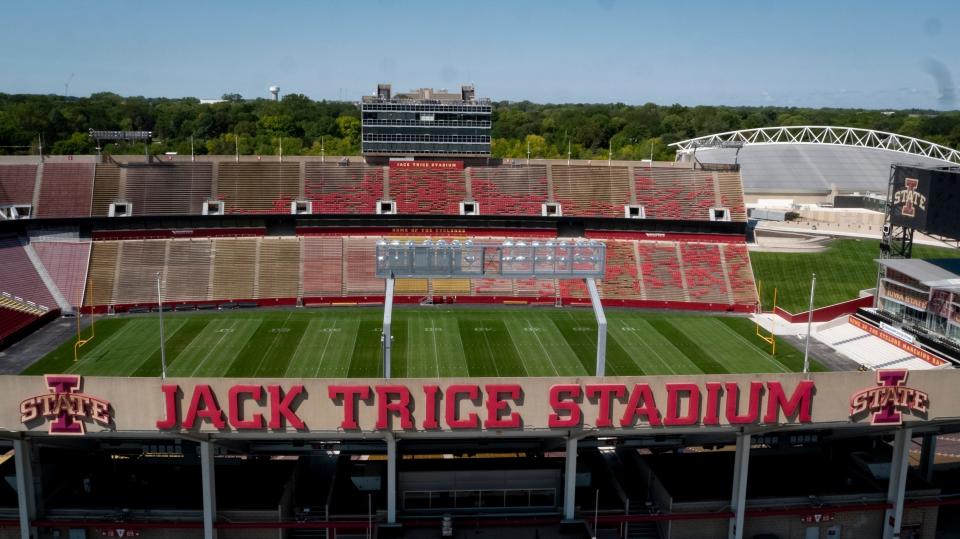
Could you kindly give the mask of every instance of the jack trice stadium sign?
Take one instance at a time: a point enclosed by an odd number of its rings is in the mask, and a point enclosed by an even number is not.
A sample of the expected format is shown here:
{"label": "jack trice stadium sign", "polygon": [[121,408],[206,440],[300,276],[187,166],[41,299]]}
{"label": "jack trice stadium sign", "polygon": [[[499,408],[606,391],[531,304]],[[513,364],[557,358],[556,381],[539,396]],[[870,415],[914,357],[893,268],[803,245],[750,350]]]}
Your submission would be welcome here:
{"label": "jack trice stadium sign", "polygon": [[960,370],[897,371],[796,374],[492,379],[175,379],[88,377],[52,375],[46,377],[0,376],[0,429],[41,434],[94,435],[99,432],[161,433],[196,432],[235,434],[262,432],[339,436],[391,432],[435,436],[474,432],[479,435],[582,430],[627,434],[671,431],[675,429],[728,429],[751,425],[822,424],[897,424],[960,417]]}

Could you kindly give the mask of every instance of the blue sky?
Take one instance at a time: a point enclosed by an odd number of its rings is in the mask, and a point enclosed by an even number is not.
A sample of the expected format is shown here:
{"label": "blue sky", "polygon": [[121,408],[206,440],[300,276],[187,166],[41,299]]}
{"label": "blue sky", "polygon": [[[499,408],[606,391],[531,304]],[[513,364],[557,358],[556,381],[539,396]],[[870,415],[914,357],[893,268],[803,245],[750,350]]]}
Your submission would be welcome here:
{"label": "blue sky", "polygon": [[957,53],[960,1],[833,0],[719,2],[594,0],[529,2],[489,0],[485,2],[368,0],[354,2],[192,1],[135,2],[81,1],[5,2],[0,43],[0,93],[62,93],[70,75],[69,93],[78,97],[105,90],[125,95],[214,98],[231,91],[249,97],[266,96],[270,84],[315,98],[354,100],[373,92],[378,82],[391,82],[397,91],[424,86],[456,88],[463,82],[474,82],[481,97],[542,102],[600,102],[863,107],[960,109],[960,57]]}

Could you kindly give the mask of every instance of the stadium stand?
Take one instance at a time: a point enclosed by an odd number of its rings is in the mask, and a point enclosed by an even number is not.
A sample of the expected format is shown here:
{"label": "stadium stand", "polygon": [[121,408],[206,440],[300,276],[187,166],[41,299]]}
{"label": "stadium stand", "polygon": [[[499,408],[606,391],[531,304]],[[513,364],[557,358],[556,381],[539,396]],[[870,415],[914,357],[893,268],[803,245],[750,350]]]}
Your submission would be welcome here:
{"label": "stadium stand", "polygon": [[84,307],[114,305],[114,293],[118,268],[117,262],[122,242],[93,242],[92,246],[87,280],[84,295]]}
{"label": "stadium stand", "polygon": [[213,261],[212,252],[213,241],[209,239],[170,240],[167,258],[167,262],[163,277],[163,298],[165,302],[203,301],[210,298],[210,275]]}
{"label": "stadium stand", "polygon": [[[306,303],[378,301],[384,290],[384,281],[376,277],[372,261],[378,236],[305,236],[114,240],[95,241],[90,255],[88,289],[93,281],[95,299],[86,298],[85,305],[152,305],[156,302],[155,272],[162,270],[165,302],[270,301],[266,304],[289,303],[299,299]],[[601,294],[611,304],[723,310],[736,306],[745,313],[756,305],[756,293],[745,246],[741,243],[711,243],[683,240],[643,240],[618,238],[605,240],[608,246],[605,278],[598,283]],[[478,279],[398,279],[395,294],[417,300],[426,296],[453,301],[473,297],[494,301],[554,301],[559,295],[563,301],[584,302],[588,296],[584,282],[576,280],[482,278]],[[474,239],[500,241],[501,237]]]}
{"label": "stadium stand", "polygon": [[68,217],[90,217],[95,169],[94,163],[63,163],[47,162],[42,165],[42,177],[38,205],[35,213],[37,217],[45,218]]}
{"label": "stadium stand", "polygon": [[118,266],[116,281],[115,302],[123,304],[133,304],[151,302],[156,302],[156,271],[162,271],[165,266],[166,249],[169,242],[161,240],[135,240],[122,243],[118,255]]}
{"label": "stadium stand", "polygon": [[325,163],[307,162],[305,169],[305,197],[313,203],[313,213],[346,214],[375,214],[377,201],[383,198],[384,180],[383,167],[374,167],[363,165],[352,165],[344,166],[334,163]]}
{"label": "stadium stand", "polygon": [[344,238],[344,271],[343,278],[345,295],[375,295],[384,293],[384,280],[376,278],[374,261],[375,255],[375,243],[378,238]]}
{"label": "stadium stand", "polygon": [[684,302],[688,299],[680,269],[679,253],[677,244],[673,242],[661,242],[638,242],[637,246],[641,277],[643,282],[646,298],[650,300]]}
{"label": "stadium stand", "polygon": [[290,203],[300,197],[300,169],[298,163],[235,163],[223,162],[218,165],[217,198],[225,202],[225,213],[242,214],[290,213]]}
{"label": "stadium stand", "polygon": [[53,281],[71,306],[78,307],[82,304],[83,287],[87,277],[87,271],[91,247],[89,242],[34,241],[30,243],[36,252]]}
{"label": "stadium stand", "polygon": [[212,176],[212,163],[180,163],[178,164],[132,164],[128,166],[126,182],[126,200],[132,204],[134,215],[196,215],[202,212],[203,203],[211,198]]}
{"label": "stadium stand", "polygon": [[389,192],[386,196],[396,201],[398,214],[406,214],[459,215],[459,202],[466,200],[465,178],[463,170],[409,169],[391,169],[389,173]]}
{"label": "stadium stand", "polygon": [[744,202],[742,183],[740,175],[736,173],[717,173],[717,179],[720,196],[720,207],[727,207],[730,211],[730,217],[732,221],[746,221],[746,210]]}
{"label": "stadium stand", "polygon": [[109,208],[111,204],[119,199],[120,193],[120,180],[121,172],[120,167],[112,163],[98,163],[95,168],[94,183],[92,199],[91,216],[98,217],[107,217],[109,213]]}
{"label": "stadium stand", "polygon": [[892,344],[886,342],[848,323],[844,323],[819,330],[815,333],[816,338],[862,365],[873,369],[894,368],[919,369],[928,369],[935,368],[931,364],[911,354]]}
{"label": "stadium stand", "polygon": [[720,246],[716,244],[690,243],[680,243],[683,268],[683,274],[690,299],[694,301],[702,301],[723,303],[730,301],[728,278],[723,271]]}
{"label": "stadium stand", "polygon": [[506,166],[490,167],[473,167],[466,170],[470,177],[472,199],[478,203],[482,214],[501,215],[540,215],[541,205],[548,200],[547,166],[540,165],[519,167]]}
{"label": "stadium stand", "polygon": [[339,237],[304,237],[302,241],[303,245],[303,266],[302,293],[304,297],[323,296],[338,296],[343,294],[343,240]]}
{"label": "stadium stand", "polygon": [[[699,171],[682,165],[633,167],[551,163],[526,166],[507,165],[475,166],[463,170],[401,169],[346,162],[238,162],[215,159],[211,162],[118,163],[44,163],[40,171],[40,201],[34,213],[38,217],[107,217],[112,202],[130,202],[134,216],[165,215],[200,215],[206,200],[221,199],[227,214],[290,214],[292,201],[304,200],[312,202],[311,214],[376,215],[379,200],[395,200],[397,213],[409,215],[460,215],[459,202],[477,201],[481,215],[541,216],[543,203],[557,202],[567,216],[623,218],[625,204],[643,205],[646,219],[710,221],[710,208],[727,208],[732,221],[746,221],[740,173]],[[0,204],[31,204],[37,165],[0,165]]]}
{"label": "stadium stand", "polygon": [[34,323],[38,319],[38,315],[18,309],[6,305],[2,296],[0,296],[0,349],[4,348],[15,334]]}
{"label": "stadium stand", "polygon": [[300,268],[301,259],[300,252],[300,242],[297,237],[290,238],[261,238],[259,250],[258,292],[256,298],[294,298],[299,296]]}
{"label": "stadium stand", "polygon": [[563,215],[578,216],[624,217],[624,206],[631,203],[629,187],[628,169],[624,167],[599,167],[572,165],[568,166],[553,166],[552,177],[555,202],[560,203]]}
{"label": "stadium stand", "polygon": [[8,205],[19,204],[32,205],[36,179],[37,165],[2,165],[0,169],[0,205]]}
{"label": "stadium stand", "polygon": [[[640,168],[634,168],[634,177],[637,203],[645,208],[646,217],[652,219],[709,220],[709,208],[720,206],[721,201],[718,197],[714,173],[682,168],[654,167]],[[739,202],[742,206],[742,192]],[[745,214],[740,220],[745,220]]]}
{"label": "stadium stand", "polygon": [[734,303],[747,304],[757,300],[756,284],[746,245],[742,243],[732,243],[728,244],[721,244],[726,271],[730,281],[730,287]]}
{"label": "stadium stand", "polygon": [[259,244],[256,238],[218,238],[213,240],[213,286],[212,299],[229,300],[251,299],[256,297],[257,276],[256,272],[258,249]]}
{"label": "stadium stand", "polygon": [[18,238],[14,237],[0,238],[0,258],[3,262],[3,271],[0,271],[0,293],[9,294],[14,300],[45,311],[56,308],[56,304],[52,295],[38,274]]}

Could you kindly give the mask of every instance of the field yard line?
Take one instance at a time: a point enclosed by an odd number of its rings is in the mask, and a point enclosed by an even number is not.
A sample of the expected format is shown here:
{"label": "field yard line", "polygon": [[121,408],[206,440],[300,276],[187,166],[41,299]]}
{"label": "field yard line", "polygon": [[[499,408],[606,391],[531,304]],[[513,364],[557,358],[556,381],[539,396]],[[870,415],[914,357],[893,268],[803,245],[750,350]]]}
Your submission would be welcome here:
{"label": "field yard line", "polygon": [[[635,341],[651,352],[663,366],[673,374],[677,374],[677,371],[672,368],[668,361],[661,355],[641,337],[636,335],[637,331],[631,332],[625,332],[621,330],[622,333],[630,333],[631,337],[630,341]],[[642,372],[643,368],[637,361],[632,354],[628,354],[630,358]],[[660,334],[662,338],[668,342],[671,342],[654,327],[647,324],[651,330]],[[629,326],[635,330],[640,329],[631,325]],[[625,319],[622,323],[627,326],[627,322]],[[682,353],[683,351],[677,348],[678,351]]]}
{"label": "field yard line", "polygon": [[105,340],[98,343],[93,348],[85,357],[72,364],[70,368],[65,371],[68,373],[77,372],[74,370],[82,365],[92,357],[93,351],[98,349],[102,346],[112,342],[130,329],[133,324],[134,320],[129,321],[122,329],[116,332]]}
{"label": "field yard line", "polygon": [[[277,340],[283,332],[277,332],[271,342],[268,348],[265,350],[263,355],[258,363],[257,367],[251,371],[250,375],[253,376],[258,372],[263,364],[264,360],[269,356],[271,351],[275,345]],[[293,311],[290,311],[287,316],[284,320],[279,329],[283,329],[288,321]]]}
{"label": "field yard line", "polygon": [[[327,338],[322,351],[315,370],[314,373],[314,377],[318,377],[323,364],[324,358],[329,346],[329,344],[333,337],[334,331],[330,331]],[[334,317],[333,322],[331,329],[336,328],[337,321]]]}
{"label": "field yard line", "polygon": [[[462,360],[462,365],[465,371],[469,374],[469,368],[463,343],[459,325],[456,319],[454,319],[451,325],[455,326],[456,330],[454,333],[455,339],[455,343],[457,346],[456,350],[459,351],[459,356]],[[438,379],[439,377],[439,365],[438,363]]]}
{"label": "field yard line", "polygon": [[555,374],[559,376],[559,373],[554,362],[550,359],[550,355],[543,344],[537,333],[534,329],[532,322],[526,318],[522,318],[528,325],[542,351],[544,352],[544,356],[547,361],[550,365],[553,370]]}
{"label": "field yard line", "polygon": [[494,366],[496,372],[496,376],[499,377],[500,375],[499,369],[496,361],[494,351],[493,351],[488,338],[485,332],[481,332],[483,335],[485,345],[490,355],[491,360]]}
{"label": "field yard line", "polygon": [[[224,332],[214,345],[210,347],[210,349],[200,362],[196,365],[190,375],[190,378],[194,376],[201,366],[203,366],[216,349],[228,335],[232,334],[232,332]],[[239,321],[239,319],[235,319],[229,328],[220,328],[223,329],[235,329],[235,327]]]}
{"label": "field yard line", "polygon": [[431,323],[434,330],[430,333],[432,333],[434,349],[434,355],[436,371],[437,378],[439,378],[439,365],[440,361],[437,341],[436,334],[437,333],[436,329],[439,327],[435,321],[431,317]]}
{"label": "field yard line", "polygon": [[762,350],[725,324],[718,322],[716,323],[721,326],[725,332],[727,332],[733,335],[756,353],[756,355],[760,356],[778,368],[782,372],[792,372],[781,363],[768,355]]}
{"label": "field yard line", "polygon": [[[170,340],[183,328],[187,325],[187,319],[184,319],[182,323],[177,326],[169,335],[165,335],[164,345],[166,340]],[[130,376],[144,364],[149,357],[144,354],[143,362],[135,365],[133,370],[128,373],[123,374],[123,376]],[[156,350],[159,350],[159,346],[158,346]],[[173,358],[168,358],[172,361]]]}

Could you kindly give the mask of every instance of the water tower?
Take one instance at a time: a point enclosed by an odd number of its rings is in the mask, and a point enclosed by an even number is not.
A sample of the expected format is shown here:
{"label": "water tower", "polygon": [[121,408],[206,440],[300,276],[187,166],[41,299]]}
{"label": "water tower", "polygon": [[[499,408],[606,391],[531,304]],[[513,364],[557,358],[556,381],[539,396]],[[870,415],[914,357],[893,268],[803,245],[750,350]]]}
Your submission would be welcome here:
{"label": "water tower", "polygon": [[273,97],[274,101],[278,101],[280,88],[280,87],[275,85],[269,87],[269,90]]}

